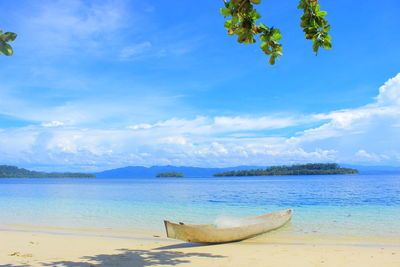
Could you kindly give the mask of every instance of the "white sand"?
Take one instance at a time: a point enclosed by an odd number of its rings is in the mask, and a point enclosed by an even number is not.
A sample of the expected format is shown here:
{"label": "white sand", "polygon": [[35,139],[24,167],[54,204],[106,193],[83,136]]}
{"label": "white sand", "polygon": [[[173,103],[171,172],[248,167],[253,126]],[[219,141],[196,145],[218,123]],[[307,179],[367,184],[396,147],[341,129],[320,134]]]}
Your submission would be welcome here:
{"label": "white sand", "polygon": [[282,237],[273,233],[240,242],[214,245],[201,245],[182,242],[175,240],[167,239],[163,233],[138,231],[122,232],[92,231],[84,230],[76,231],[48,229],[36,229],[23,227],[13,227],[13,229],[4,229],[0,231],[0,266],[5,267],[40,266],[66,266],[70,267],[111,266],[131,267],[152,266],[259,266],[267,267],[286,266],[300,267],[319,266],[346,267],[400,267],[400,241],[395,238],[365,237],[348,237],[339,239],[315,236],[298,238]]}

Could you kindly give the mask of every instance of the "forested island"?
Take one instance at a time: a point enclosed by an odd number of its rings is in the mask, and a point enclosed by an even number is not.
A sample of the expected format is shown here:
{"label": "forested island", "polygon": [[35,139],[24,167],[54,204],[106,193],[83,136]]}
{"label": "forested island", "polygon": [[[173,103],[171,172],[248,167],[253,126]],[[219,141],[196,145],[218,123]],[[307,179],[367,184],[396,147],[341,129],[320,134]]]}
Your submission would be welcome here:
{"label": "forested island", "polygon": [[184,177],[184,174],[176,172],[161,172],[163,173],[159,173],[155,176],[158,177]]}
{"label": "forested island", "polygon": [[275,166],[269,167],[265,169],[259,169],[243,170],[223,172],[212,175],[218,177],[225,176],[272,176],[295,175],[324,175],[347,174],[358,174],[358,170],[354,169],[346,168],[341,168],[338,164],[332,163],[310,163],[306,164],[287,166]]}
{"label": "forested island", "polygon": [[33,171],[22,168],[19,168],[15,166],[5,165],[0,165],[0,178],[95,178],[96,176],[92,174],[80,173],[50,173]]}

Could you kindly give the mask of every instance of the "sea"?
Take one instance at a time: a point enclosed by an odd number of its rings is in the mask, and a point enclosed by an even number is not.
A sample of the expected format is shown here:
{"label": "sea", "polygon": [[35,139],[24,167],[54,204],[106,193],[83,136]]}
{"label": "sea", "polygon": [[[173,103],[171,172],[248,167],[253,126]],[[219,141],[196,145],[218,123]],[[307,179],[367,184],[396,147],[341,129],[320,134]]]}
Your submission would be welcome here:
{"label": "sea", "polygon": [[221,218],[235,218],[255,216],[274,211],[288,209],[294,209],[292,221],[282,231],[292,235],[303,236],[309,235],[332,236],[378,236],[400,237],[400,175],[381,175],[321,175],[299,176],[244,177],[166,178],[128,178],[124,179],[88,178],[30,178],[18,179],[10,178],[0,179],[0,230],[8,225],[19,225],[29,227],[54,227],[74,229],[111,230],[121,231],[140,230],[164,231],[163,220],[190,223],[212,223]]}

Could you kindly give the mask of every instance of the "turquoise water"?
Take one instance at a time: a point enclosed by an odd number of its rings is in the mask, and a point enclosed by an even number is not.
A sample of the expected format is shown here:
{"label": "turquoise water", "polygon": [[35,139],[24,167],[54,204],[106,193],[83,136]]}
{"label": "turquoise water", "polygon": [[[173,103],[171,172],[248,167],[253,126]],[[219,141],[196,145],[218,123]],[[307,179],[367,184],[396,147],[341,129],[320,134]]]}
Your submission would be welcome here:
{"label": "turquoise water", "polygon": [[295,234],[315,233],[325,235],[380,235],[395,236],[400,234],[400,175],[333,175],[331,176],[295,176],[261,177],[209,178],[157,178],[133,179],[0,179],[0,224],[20,224],[24,225],[125,230],[136,229],[163,230],[163,219],[193,223],[210,223],[220,216],[246,217],[288,208],[294,209],[294,216],[288,231]]}

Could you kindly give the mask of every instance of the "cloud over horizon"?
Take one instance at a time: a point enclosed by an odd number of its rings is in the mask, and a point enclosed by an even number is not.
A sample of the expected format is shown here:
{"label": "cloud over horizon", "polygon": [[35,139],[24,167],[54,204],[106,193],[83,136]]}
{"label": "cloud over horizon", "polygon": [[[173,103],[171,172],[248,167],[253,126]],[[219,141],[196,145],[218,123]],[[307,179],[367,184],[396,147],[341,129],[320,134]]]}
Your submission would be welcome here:
{"label": "cloud over horizon", "polygon": [[[343,163],[385,165],[400,165],[400,142],[396,141],[400,133],[400,73],[379,88],[379,92],[374,102],[356,108],[337,110],[325,113],[284,116],[280,114],[273,114],[266,116],[198,116],[192,119],[174,117],[154,123],[145,121],[124,127],[102,128],[80,126],[57,120],[43,121],[38,125],[0,129],[0,162],[24,166],[35,166],[39,169],[51,169],[48,165],[56,166],[57,170],[84,170],[91,171],[131,165],[163,165],[167,164],[187,166],[213,166],[218,167],[240,165],[265,165],[313,162],[336,162]],[[279,133],[291,128],[289,137]]]}

